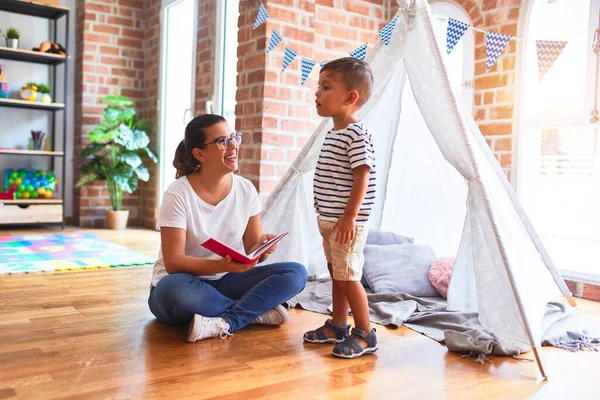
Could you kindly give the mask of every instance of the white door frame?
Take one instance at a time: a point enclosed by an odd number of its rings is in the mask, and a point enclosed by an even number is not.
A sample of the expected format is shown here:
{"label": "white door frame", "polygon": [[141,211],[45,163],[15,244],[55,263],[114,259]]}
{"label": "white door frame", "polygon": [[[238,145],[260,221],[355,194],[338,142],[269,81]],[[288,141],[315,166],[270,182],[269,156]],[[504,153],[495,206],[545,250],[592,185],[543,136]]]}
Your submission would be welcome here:
{"label": "white door frame", "polygon": [[[165,45],[165,36],[167,32],[167,28],[165,25],[165,16],[167,8],[182,0],[161,0],[160,23],[160,52],[159,75],[159,85],[157,103],[157,130],[159,142],[159,163],[170,163],[172,160],[165,160],[164,155],[164,143],[165,135],[163,134],[165,130],[162,114],[164,100],[164,95],[163,88],[166,83],[166,63],[167,49]],[[196,78],[198,23],[198,11],[199,5],[198,0],[193,0],[194,4],[193,33],[194,31],[193,46],[193,55],[192,76],[193,82],[196,82]],[[163,185],[162,178],[162,166],[159,164],[159,189],[156,194],[157,198],[157,205],[160,206],[163,194],[166,189]],[[191,98],[190,110],[192,117],[195,113],[195,84],[190,86]],[[182,119],[186,116],[182,114]]]}
{"label": "white door frame", "polygon": [[[473,31],[470,29],[467,30],[460,39],[464,44],[472,49],[472,51],[463,51],[463,73],[461,85],[461,104],[473,114],[474,92],[474,79],[475,57],[475,43]],[[470,25],[473,24],[467,12],[459,5],[452,1],[446,0],[432,1],[430,5],[433,16],[440,15],[462,21]]]}

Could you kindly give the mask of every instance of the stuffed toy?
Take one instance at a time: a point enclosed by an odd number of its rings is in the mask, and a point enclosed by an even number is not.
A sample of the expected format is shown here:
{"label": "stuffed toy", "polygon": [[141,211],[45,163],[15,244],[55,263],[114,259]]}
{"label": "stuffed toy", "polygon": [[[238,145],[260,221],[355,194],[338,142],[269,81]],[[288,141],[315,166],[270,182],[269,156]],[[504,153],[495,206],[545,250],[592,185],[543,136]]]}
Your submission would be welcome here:
{"label": "stuffed toy", "polygon": [[45,41],[40,44],[39,48],[35,48],[31,49],[34,51],[38,51],[43,53],[47,53],[58,54],[66,57],[67,55],[66,51],[63,46],[58,43],[56,43],[49,41]]}

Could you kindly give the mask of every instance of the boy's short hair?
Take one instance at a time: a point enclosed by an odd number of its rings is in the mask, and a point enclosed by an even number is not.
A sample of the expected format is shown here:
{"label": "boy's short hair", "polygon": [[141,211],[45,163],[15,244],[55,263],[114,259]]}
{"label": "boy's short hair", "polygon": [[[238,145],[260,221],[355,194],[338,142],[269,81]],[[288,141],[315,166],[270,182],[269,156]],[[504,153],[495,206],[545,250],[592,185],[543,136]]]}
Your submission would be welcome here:
{"label": "boy's short hair", "polygon": [[335,73],[339,75],[349,90],[357,90],[359,94],[358,104],[361,106],[367,102],[371,95],[373,83],[373,77],[370,65],[361,60],[351,57],[345,57],[333,60],[324,65],[320,71],[321,72],[326,72]]}

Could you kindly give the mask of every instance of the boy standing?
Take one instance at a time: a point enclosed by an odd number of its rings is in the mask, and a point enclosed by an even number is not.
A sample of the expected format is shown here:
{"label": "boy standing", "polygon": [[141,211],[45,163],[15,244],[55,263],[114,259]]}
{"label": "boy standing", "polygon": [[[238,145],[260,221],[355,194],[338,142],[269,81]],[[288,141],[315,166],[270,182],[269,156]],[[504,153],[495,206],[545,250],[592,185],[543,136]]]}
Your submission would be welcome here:
{"label": "boy standing", "polygon": [[[329,62],[320,70],[319,87],[316,93],[316,110],[321,117],[332,117],[334,126],[326,135],[318,160],[313,183],[315,209],[318,215],[318,224],[332,281],[333,319],[328,319],[322,327],[304,334],[304,340],[313,343],[336,343],[332,355],[345,358],[354,358],[378,350],[375,331],[370,325],[367,297],[361,281],[364,258],[363,251],[368,232],[368,220],[375,197],[375,164],[373,143],[363,123],[355,115],[369,98],[372,90],[373,79],[370,67],[364,62],[354,58],[346,57]],[[350,327],[347,323],[349,306],[354,317],[355,325],[350,334]]]}

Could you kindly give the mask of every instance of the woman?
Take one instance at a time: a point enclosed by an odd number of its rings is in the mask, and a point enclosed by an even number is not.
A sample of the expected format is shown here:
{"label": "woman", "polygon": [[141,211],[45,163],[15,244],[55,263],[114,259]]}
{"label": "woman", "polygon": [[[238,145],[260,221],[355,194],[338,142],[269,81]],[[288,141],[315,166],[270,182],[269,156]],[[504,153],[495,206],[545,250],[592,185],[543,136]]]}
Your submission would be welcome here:
{"label": "woman", "polygon": [[[289,262],[260,266],[240,264],[232,261],[230,257],[222,258],[201,246],[206,239],[214,238],[243,253],[250,253],[275,235],[262,233],[260,213],[261,206],[257,192],[250,181],[234,174],[238,167],[238,152],[242,135],[233,132],[224,118],[217,115],[207,114],[196,117],[187,125],[184,139],[178,146],[173,164],[177,170],[176,179],[165,192],[158,219],[161,235],[161,249],[154,267],[152,285],[148,302],[151,312],[161,321],[168,324],[190,323],[188,340],[192,342],[212,337],[224,338],[252,323],[280,325],[288,320],[287,310],[280,305],[303,290],[307,280],[307,271],[301,264]],[[265,261],[275,246],[261,256],[260,262]]]}

